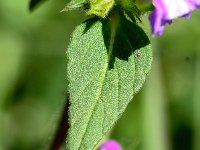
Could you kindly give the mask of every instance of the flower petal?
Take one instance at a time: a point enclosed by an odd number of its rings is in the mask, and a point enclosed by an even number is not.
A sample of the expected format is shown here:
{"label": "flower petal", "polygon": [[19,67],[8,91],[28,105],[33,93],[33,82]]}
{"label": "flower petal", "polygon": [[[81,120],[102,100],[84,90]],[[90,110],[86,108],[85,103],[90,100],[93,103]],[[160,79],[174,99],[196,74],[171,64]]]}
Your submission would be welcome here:
{"label": "flower petal", "polygon": [[119,143],[114,140],[109,140],[107,141],[100,146],[99,150],[122,150],[122,149]]}
{"label": "flower petal", "polygon": [[150,14],[149,18],[152,30],[152,34],[154,36],[157,32],[158,36],[162,34],[166,23],[171,23],[173,18],[174,19],[180,17],[184,17],[189,18],[191,14],[192,11],[197,8],[200,8],[200,0],[154,0],[152,1],[155,7],[155,8],[151,14]]}

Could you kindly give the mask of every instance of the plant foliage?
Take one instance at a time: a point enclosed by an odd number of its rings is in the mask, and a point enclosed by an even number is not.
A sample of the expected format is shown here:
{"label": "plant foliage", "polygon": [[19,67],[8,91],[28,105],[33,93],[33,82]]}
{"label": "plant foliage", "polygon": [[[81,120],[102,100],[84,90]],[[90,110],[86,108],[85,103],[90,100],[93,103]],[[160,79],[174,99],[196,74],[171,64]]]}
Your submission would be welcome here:
{"label": "plant foliage", "polygon": [[105,134],[114,124],[119,118],[125,110],[128,104],[133,98],[134,94],[137,93],[143,84],[146,76],[150,68],[152,59],[152,53],[149,40],[145,33],[139,26],[132,22],[127,20],[124,15],[116,12],[112,12],[110,19],[104,19],[102,20],[97,18],[89,19],[77,27],[73,33],[67,52],[67,57],[68,61],[67,68],[67,76],[69,81],[70,105],[69,119],[70,125],[67,141],[67,150],[92,150],[95,146]]}

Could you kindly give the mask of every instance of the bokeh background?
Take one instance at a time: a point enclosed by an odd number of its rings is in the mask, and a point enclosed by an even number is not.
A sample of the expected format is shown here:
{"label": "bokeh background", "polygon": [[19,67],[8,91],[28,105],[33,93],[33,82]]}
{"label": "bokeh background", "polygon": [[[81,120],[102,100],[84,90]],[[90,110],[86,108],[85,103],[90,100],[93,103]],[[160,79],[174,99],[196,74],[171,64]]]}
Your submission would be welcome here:
{"label": "bokeh background", "polygon": [[[48,147],[57,126],[65,101],[67,80],[66,82],[66,59],[65,54],[71,33],[75,27],[86,18],[80,11],[76,11],[60,13],[68,1],[66,0],[49,0],[39,7],[32,13],[28,10],[28,0],[1,0],[0,3],[0,150],[44,150]],[[177,19],[172,25],[167,26],[163,36],[159,37],[151,38],[152,44],[154,51],[154,60],[151,71],[143,88],[135,97],[128,107],[126,112],[112,130],[111,137],[119,141],[125,150],[200,150],[200,11],[196,10],[193,14],[190,20],[182,19]],[[147,16],[144,16],[142,25],[148,33],[150,31]]]}

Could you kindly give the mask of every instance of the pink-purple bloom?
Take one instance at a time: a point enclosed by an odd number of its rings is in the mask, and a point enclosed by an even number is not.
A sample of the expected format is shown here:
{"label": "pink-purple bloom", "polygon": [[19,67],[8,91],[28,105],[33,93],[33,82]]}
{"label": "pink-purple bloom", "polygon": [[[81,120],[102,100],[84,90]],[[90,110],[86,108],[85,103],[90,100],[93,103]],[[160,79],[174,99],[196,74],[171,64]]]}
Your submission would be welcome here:
{"label": "pink-purple bloom", "polygon": [[161,35],[163,33],[164,29],[166,23],[171,23],[173,18],[174,19],[180,17],[184,17],[189,18],[191,14],[192,11],[197,8],[200,8],[200,0],[152,0],[152,2],[155,7],[153,11],[150,15],[149,18],[151,26],[153,37],[156,33],[159,35]]}
{"label": "pink-purple bloom", "polygon": [[114,140],[109,140],[105,142],[100,146],[99,150],[122,150],[122,148],[118,142]]}

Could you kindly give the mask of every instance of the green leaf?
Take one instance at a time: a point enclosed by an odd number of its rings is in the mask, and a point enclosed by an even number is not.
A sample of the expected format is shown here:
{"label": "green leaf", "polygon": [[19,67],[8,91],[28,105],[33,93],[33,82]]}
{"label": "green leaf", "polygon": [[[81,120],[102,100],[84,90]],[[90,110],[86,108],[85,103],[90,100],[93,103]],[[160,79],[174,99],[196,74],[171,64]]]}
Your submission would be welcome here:
{"label": "green leaf", "polygon": [[136,3],[136,4],[140,11],[144,13],[144,12],[148,12],[153,11],[154,7],[154,6],[151,1],[145,1],[137,0]]}
{"label": "green leaf", "polygon": [[140,18],[141,12],[138,8],[135,3],[135,1],[131,0],[119,0],[117,4],[118,5],[120,6],[123,11],[124,9],[124,11],[130,18],[133,22],[137,21],[134,19],[136,18],[141,22],[142,22]]}
{"label": "green leaf", "polygon": [[29,6],[29,10],[32,11],[42,2],[47,1],[45,0],[30,0]]}
{"label": "green leaf", "polygon": [[105,134],[114,124],[119,118],[125,110],[128,104],[133,98],[134,94],[139,91],[143,84],[146,76],[150,69],[152,58],[152,52],[148,37],[140,27],[130,22],[123,17],[114,14],[111,19],[105,20],[101,20],[93,19],[86,21],[76,28],[74,32],[69,46],[67,52],[68,63],[67,70],[67,75],[69,82],[70,104],[69,120],[70,124],[67,140],[67,150],[92,150],[95,146]]}
{"label": "green leaf", "polygon": [[88,0],[71,0],[62,11],[65,11],[72,10],[84,7],[88,2]]}

